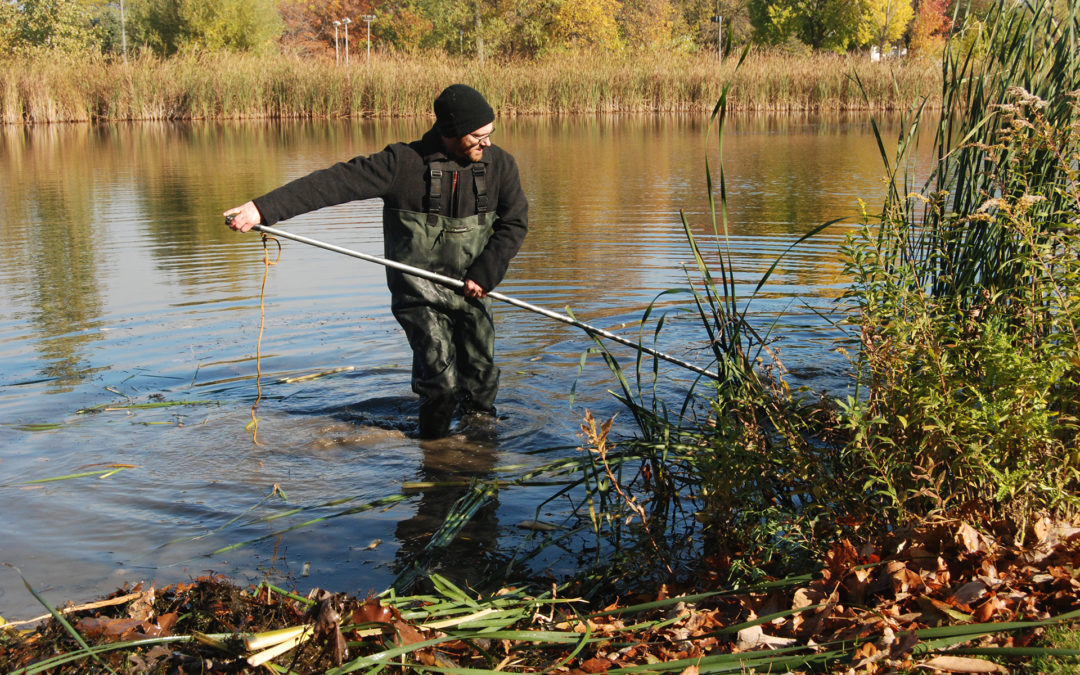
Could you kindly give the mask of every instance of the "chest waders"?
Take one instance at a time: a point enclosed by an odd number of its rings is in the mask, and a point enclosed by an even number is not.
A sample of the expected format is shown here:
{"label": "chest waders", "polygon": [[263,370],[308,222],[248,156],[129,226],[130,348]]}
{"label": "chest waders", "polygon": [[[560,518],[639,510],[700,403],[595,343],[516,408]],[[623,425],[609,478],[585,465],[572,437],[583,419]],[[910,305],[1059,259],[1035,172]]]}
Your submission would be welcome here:
{"label": "chest waders", "polygon": [[[387,276],[393,314],[404,330],[413,353],[411,389],[420,397],[419,430],[422,438],[436,438],[447,435],[455,410],[459,404],[463,413],[492,413],[498,385],[499,370],[494,364],[494,333],[490,298],[468,299],[451,288],[389,268]],[[383,212],[385,254],[389,259],[462,280],[469,267],[490,240],[495,215],[489,208],[484,164],[471,165],[478,213],[464,217],[453,217],[443,214],[443,177],[448,173],[445,162],[432,162],[429,166],[428,213],[388,209]]]}

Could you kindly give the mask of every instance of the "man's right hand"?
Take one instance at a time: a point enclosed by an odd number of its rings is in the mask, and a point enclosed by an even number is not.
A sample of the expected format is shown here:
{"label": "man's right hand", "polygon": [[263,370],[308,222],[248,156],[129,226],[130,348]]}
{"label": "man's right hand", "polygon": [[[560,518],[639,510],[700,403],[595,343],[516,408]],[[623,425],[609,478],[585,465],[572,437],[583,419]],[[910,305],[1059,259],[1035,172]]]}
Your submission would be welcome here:
{"label": "man's right hand", "polygon": [[263,222],[261,214],[256,206],[252,201],[248,202],[238,207],[228,210],[223,215],[227,218],[232,215],[232,219],[225,222],[231,229],[241,232],[247,232],[253,227]]}

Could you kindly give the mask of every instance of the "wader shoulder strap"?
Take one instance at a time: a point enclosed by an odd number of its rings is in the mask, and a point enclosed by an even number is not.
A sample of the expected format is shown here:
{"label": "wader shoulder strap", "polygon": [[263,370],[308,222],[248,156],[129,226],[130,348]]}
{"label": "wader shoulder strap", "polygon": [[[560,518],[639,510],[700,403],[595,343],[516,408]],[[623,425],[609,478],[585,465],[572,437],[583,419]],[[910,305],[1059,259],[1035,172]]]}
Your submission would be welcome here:
{"label": "wader shoulder strap", "polygon": [[431,162],[428,166],[427,223],[428,226],[435,226],[441,213],[442,189],[441,191],[443,175],[447,168],[447,163],[443,162]]}
{"label": "wader shoulder strap", "polygon": [[476,200],[477,213],[484,213],[489,210],[488,197],[486,181],[486,165],[482,163],[473,163],[472,168]]}

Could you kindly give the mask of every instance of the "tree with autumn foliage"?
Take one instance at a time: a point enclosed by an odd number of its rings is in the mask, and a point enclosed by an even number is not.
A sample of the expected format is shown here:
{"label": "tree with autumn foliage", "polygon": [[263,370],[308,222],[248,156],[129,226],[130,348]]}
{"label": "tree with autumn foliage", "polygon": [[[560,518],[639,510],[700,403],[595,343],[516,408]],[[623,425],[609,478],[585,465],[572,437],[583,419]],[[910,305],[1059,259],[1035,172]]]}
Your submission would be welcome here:
{"label": "tree with autumn foliage", "polygon": [[622,45],[617,16],[621,6],[618,0],[546,0],[539,2],[528,0],[509,0],[506,4],[507,20],[511,28],[504,44],[505,52],[530,56],[556,51],[564,51],[576,49],[619,49]]}
{"label": "tree with autumn foliage", "polygon": [[621,44],[616,16],[620,8],[620,0],[561,0],[555,3],[552,25],[552,45],[558,48],[618,48]]}
{"label": "tree with autumn foliage", "polygon": [[872,44],[878,47],[879,53],[884,54],[889,46],[896,43],[904,34],[914,14],[910,0],[862,0],[864,6],[863,15],[864,29],[870,38],[862,44]]}
{"label": "tree with autumn foliage", "polygon": [[[280,42],[288,48],[303,53],[328,53],[332,55],[335,51],[335,27],[333,23],[348,18],[352,21],[350,38],[358,37],[358,33],[363,36],[363,48],[366,48],[366,30],[360,16],[375,14],[375,9],[371,0],[286,0],[278,7],[285,25]],[[343,55],[346,47],[343,26],[337,26],[337,47]],[[353,52],[358,51],[357,40],[350,39],[349,50]],[[377,44],[378,38],[373,29],[372,44]]]}
{"label": "tree with autumn foliage", "polygon": [[622,39],[625,45],[633,49],[672,49],[678,34],[685,34],[686,27],[671,0],[623,0],[617,15],[617,19]]}
{"label": "tree with autumn foliage", "polygon": [[941,50],[952,27],[953,23],[948,14],[947,5],[947,0],[920,0],[911,28],[909,45],[912,51],[918,53],[935,53]]}

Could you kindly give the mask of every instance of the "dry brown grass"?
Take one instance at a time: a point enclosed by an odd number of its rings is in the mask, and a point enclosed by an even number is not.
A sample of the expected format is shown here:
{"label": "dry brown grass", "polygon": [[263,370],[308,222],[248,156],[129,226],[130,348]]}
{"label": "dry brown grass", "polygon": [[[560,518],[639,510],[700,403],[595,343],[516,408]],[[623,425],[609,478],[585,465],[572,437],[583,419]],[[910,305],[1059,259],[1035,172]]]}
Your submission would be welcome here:
{"label": "dry brown grass", "polygon": [[[38,55],[0,60],[0,121],[7,124],[136,120],[363,117],[427,115],[432,97],[449,82],[465,81],[484,91],[501,115],[615,112],[690,112],[711,110],[725,82],[736,78],[729,101],[730,110],[804,110],[900,109],[937,90],[940,74],[937,65],[913,61],[874,64],[862,57],[826,54],[799,56],[753,52],[736,73],[734,57],[719,65],[713,57],[660,54],[649,56],[566,54],[533,61],[520,60],[459,63],[446,58],[373,55],[370,64],[359,59],[347,68],[325,60],[226,54],[191,55],[167,59],[146,55],[125,62],[94,55]],[[869,97],[865,99],[852,76],[857,72]]]}

